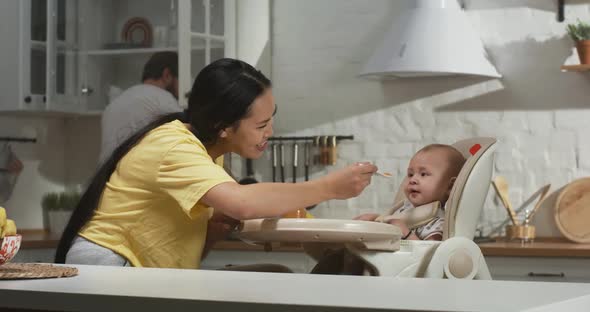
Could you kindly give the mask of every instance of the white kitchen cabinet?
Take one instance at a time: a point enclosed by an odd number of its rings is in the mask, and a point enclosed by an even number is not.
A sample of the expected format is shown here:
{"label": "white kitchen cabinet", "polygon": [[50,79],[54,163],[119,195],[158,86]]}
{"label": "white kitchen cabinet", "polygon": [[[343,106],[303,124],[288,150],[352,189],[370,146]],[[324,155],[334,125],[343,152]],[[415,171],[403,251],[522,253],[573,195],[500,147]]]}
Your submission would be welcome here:
{"label": "white kitchen cabinet", "polygon": [[315,260],[303,252],[279,251],[274,251],[270,252],[260,251],[228,250],[212,250],[202,262],[200,268],[208,270],[217,269],[229,266],[257,264],[278,264],[286,266],[296,273],[309,273],[316,264]]}
{"label": "white kitchen cabinet", "polygon": [[21,248],[16,255],[10,262],[17,263],[53,263],[54,261],[56,249],[54,248],[37,248],[23,249]]}
{"label": "white kitchen cabinet", "polygon": [[0,51],[0,68],[3,74],[0,78],[0,111],[46,111],[69,112],[78,110],[78,80],[76,76],[77,52],[77,42],[75,14],[77,10],[77,0],[20,0],[18,1],[1,1],[0,6],[0,18],[2,22],[0,29],[0,37],[5,41]]}
{"label": "white kitchen cabinet", "polygon": [[[203,14],[195,14],[195,1],[187,0],[179,0],[178,28],[179,46],[179,95],[187,94],[191,87],[195,77],[203,66],[223,56],[240,59],[250,64],[260,70],[270,78],[271,68],[271,34],[270,30],[271,12],[270,0],[224,0],[222,9],[219,2],[212,0],[202,0],[202,7],[210,7],[210,10],[200,10]],[[187,107],[187,98],[180,96],[179,101],[182,107]],[[222,25],[217,16],[223,13],[225,17]],[[205,46],[205,49],[197,48],[200,54],[191,53],[195,48]],[[219,48],[220,44],[224,46],[223,55]]]}
{"label": "white kitchen cabinet", "polygon": [[590,282],[590,258],[539,257],[510,257],[486,256],[485,259],[489,267],[493,280],[536,281],[559,282]]}
{"label": "white kitchen cabinet", "polygon": [[[80,0],[79,5],[79,16],[80,64],[79,73],[82,93],[81,102],[86,112],[101,112],[118,92],[141,82],[141,76],[144,64],[153,53],[161,51],[178,51],[185,48],[191,59],[190,72],[196,74],[206,65],[212,61],[229,55],[225,47],[235,44],[234,32],[226,31],[225,25],[235,18],[233,0]],[[191,17],[191,29],[198,36],[180,37],[179,29],[186,26],[179,24],[179,14],[185,14]],[[179,10],[183,2],[187,2],[191,5],[188,11]],[[135,19],[134,27],[125,27]],[[181,98],[187,92],[179,92]]]}
{"label": "white kitchen cabinet", "polygon": [[[187,71],[180,78],[181,89],[179,101],[186,106],[184,95],[190,88],[195,76],[204,66],[217,59],[224,57],[240,58],[256,66],[268,75],[270,71],[270,0],[213,0],[21,0],[17,1],[1,1],[0,6],[0,17],[3,22],[0,33],[6,44],[0,50],[0,68],[4,74],[0,80],[0,112],[59,112],[89,114],[99,114],[117,92],[140,82],[143,66],[151,54],[160,51],[178,51],[184,61],[179,66],[181,71]],[[137,24],[136,31],[124,32],[125,24],[134,18],[142,18],[149,26]],[[151,40],[143,41],[144,35],[151,33]],[[178,8],[188,5],[191,9],[183,11]]]}

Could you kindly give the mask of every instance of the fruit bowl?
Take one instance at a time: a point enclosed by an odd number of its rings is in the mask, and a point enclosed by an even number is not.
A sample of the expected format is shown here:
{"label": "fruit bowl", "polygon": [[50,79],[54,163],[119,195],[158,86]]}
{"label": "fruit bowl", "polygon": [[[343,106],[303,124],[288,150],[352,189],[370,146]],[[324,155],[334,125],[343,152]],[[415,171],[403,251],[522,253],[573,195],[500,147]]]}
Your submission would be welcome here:
{"label": "fruit bowl", "polygon": [[2,239],[1,243],[0,252],[0,265],[10,261],[17,253],[21,245],[22,237],[19,233],[16,235],[6,236]]}

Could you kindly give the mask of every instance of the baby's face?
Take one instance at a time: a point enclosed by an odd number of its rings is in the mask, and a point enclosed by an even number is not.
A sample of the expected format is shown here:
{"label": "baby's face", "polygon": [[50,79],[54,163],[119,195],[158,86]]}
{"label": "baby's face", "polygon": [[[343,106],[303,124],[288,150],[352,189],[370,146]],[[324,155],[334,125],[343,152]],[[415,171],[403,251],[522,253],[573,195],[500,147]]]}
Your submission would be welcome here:
{"label": "baby's face", "polygon": [[445,153],[438,150],[434,150],[417,153],[410,161],[407,171],[407,176],[404,182],[404,191],[407,198],[414,206],[418,206],[437,201],[445,202],[447,200],[451,185],[451,177],[448,177],[447,171],[449,166],[448,157]]}

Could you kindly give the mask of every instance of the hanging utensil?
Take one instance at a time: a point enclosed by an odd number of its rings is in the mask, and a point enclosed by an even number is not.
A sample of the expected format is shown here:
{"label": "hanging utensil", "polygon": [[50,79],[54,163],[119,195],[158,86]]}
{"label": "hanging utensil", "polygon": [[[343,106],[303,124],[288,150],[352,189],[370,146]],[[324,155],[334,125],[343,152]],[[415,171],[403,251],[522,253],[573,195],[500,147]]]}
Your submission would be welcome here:
{"label": "hanging utensil", "polygon": [[304,171],[305,181],[308,181],[309,179],[309,169],[311,160],[310,158],[311,156],[310,155],[311,143],[307,142],[306,142],[304,146]]}
{"label": "hanging utensil", "polygon": [[334,165],[336,164],[338,155],[337,154],[337,140],[336,136],[331,136],[331,142],[329,150],[329,163],[330,165]]}
{"label": "hanging utensil", "polygon": [[279,144],[280,162],[280,174],[281,182],[285,182],[286,181],[285,172],[285,156],[284,145],[281,141]]}
{"label": "hanging utensil", "polygon": [[[305,181],[309,181],[309,171],[310,165],[312,160],[310,151],[312,147],[310,142],[306,142],[304,146],[304,169]],[[316,205],[312,205],[305,208],[308,210],[312,209],[316,207]]]}
{"label": "hanging utensil", "polygon": [[312,160],[314,164],[318,164],[321,163],[321,159],[320,161],[321,155],[320,140],[320,136],[314,136],[313,144],[314,148],[313,153],[311,157],[313,157]]}
{"label": "hanging utensil", "polygon": [[276,177],[277,159],[277,144],[275,143],[273,143],[271,147],[272,166],[272,181],[275,182],[276,182]]}
{"label": "hanging utensil", "polygon": [[293,145],[293,154],[292,181],[294,183],[296,183],[297,177],[298,158],[298,146],[297,142],[294,142]]}
{"label": "hanging utensil", "polygon": [[253,161],[252,159],[246,159],[246,177],[242,178],[239,182],[239,184],[244,184],[242,185],[257,183],[259,182],[254,178]]}
{"label": "hanging utensil", "polygon": [[321,147],[321,159],[320,163],[323,165],[327,165],[329,163],[330,157],[329,153],[330,153],[329,145],[328,141],[329,137],[327,136],[322,136]]}

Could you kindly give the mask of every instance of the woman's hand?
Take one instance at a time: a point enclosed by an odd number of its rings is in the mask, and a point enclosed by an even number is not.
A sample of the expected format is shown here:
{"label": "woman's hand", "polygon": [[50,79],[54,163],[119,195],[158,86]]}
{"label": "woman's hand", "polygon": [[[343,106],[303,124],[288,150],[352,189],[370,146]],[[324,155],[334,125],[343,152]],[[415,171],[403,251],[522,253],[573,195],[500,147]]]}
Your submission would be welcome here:
{"label": "woman's hand", "polygon": [[17,174],[21,172],[23,168],[23,163],[18,159],[14,158],[7,166],[7,171],[13,174]]}
{"label": "woman's hand", "polygon": [[376,218],[379,217],[379,214],[373,213],[365,213],[367,214],[362,214],[353,218],[353,220],[370,221],[375,221]]}
{"label": "woman's hand", "polygon": [[209,219],[207,229],[207,241],[213,242],[227,238],[228,236],[235,228],[240,222],[240,221],[232,218],[224,214],[215,211],[211,218]]}
{"label": "woman's hand", "polygon": [[378,169],[376,166],[368,162],[361,162],[350,165],[342,169],[332,172],[323,178],[331,193],[334,199],[346,199],[358,196],[370,183],[373,175]]}
{"label": "woman's hand", "polygon": [[203,260],[207,255],[215,243],[220,240],[226,239],[228,236],[235,228],[240,222],[240,221],[232,218],[222,213],[218,212],[214,212],[212,216],[208,221],[206,237],[204,249],[202,255]]}

